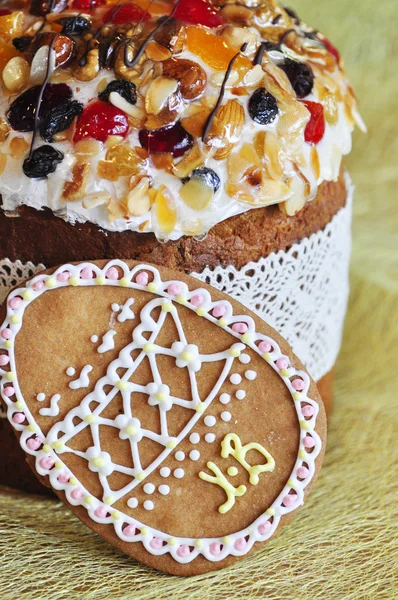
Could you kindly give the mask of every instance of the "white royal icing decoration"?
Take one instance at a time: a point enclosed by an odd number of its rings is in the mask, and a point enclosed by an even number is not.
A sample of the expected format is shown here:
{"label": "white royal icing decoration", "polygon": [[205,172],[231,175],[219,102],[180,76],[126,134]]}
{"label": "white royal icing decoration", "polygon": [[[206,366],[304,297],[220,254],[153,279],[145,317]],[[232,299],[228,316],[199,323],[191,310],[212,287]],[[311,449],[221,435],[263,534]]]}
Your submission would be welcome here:
{"label": "white royal icing decoration", "polygon": [[175,459],[178,461],[183,461],[185,458],[185,454],[184,452],[180,450],[175,453]]}
{"label": "white royal icing decoration", "polygon": [[99,339],[99,336],[97,335],[92,335],[90,339],[91,342],[93,343],[97,343]]}
{"label": "white royal icing decoration", "polygon": [[224,393],[220,395],[219,401],[224,405],[229,403],[231,399],[231,396],[229,394],[225,393]]}
{"label": "white royal icing decoration", "polygon": [[100,346],[98,347],[97,351],[101,354],[114,349],[115,347],[114,336],[116,335],[116,331],[114,330],[110,330],[106,332],[102,338],[102,342]]}
{"label": "white royal icing decoration", "polygon": [[150,483],[146,483],[145,485],[144,483],[143,489],[146,494],[153,494],[155,490],[156,489],[154,484]]}
{"label": "white royal icing decoration", "polygon": [[36,399],[38,400],[36,401],[43,402],[46,398],[46,394],[45,394],[41,392],[42,393],[37,394]]}
{"label": "white royal icing decoration", "polygon": [[221,414],[221,419],[225,422],[229,422],[231,420],[232,416],[230,412],[228,411],[223,411]]}
{"label": "white royal icing decoration", "polygon": [[216,418],[212,415],[208,415],[204,418],[204,422],[206,426],[210,427],[214,426],[216,422]]}
{"label": "white royal icing decoration", "polygon": [[154,509],[154,502],[150,500],[145,500],[143,504],[144,509],[150,511]]}
{"label": "white royal icing decoration", "polygon": [[[318,404],[308,396],[310,380],[307,374],[291,365],[287,377],[276,366],[276,360],[286,359],[275,340],[256,332],[254,320],[246,315],[234,315],[232,305],[226,300],[221,301],[228,310],[223,318],[245,323],[247,327],[246,343],[242,343],[242,335],[229,329],[230,335],[237,340],[228,350],[213,354],[201,354],[186,340],[175,299],[167,291],[172,282],[182,287],[186,296],[185,309],[197,313],[197,307],[189,301],[194,296],[203,296],[205,309],[201,317],[217,326],[221,326],[211,312],[217,304],[207,289],[189,290],[185,283],[176,281],[162,281],[159,271],[151,265],[137,265],[131,269],[122,260],[114,260],[107,263],[102,269],[95,264],[87,263],[62,265],[51,274],[42,273],[27,282],[26,286],[12,291],[8,297],[20,296],[24,299],[18,308],[14,310],[7,302],[7,316],[0,330],[9,329],[10,339],[0,338],[0,351],[8,353],[10,360],[10,372],[0,371],[0,389],[10,423],[20,434],[20,443],[24,451],[35,458],[35,468],[39,475],[48,476],[51,486],[56,490],[63,490],[69,504],[84,507],[91,519],[99,523],[112,525],[117,536],[125,542],[142,544],[149,553],[159,555],[168,552],[177,562],[188,563],[200,555],[210,561],[219,561],[230,555],[239,556],[246,554],[257,541],[264,541],[273,535],[282,517],[303,504],[305,489],[315,473],[315,461],[321,450],[321,441],[315,429],[319,408]],[[236,357],[246,346],[262,357],[256,344],[264,340],[272,346],[272,352],[263,360],[287,386],[297,416],[300,433],[297,458],[291,473],[279,495],[268,509],[247,528],[227,535],[231,543],[225,543],[225,538],[208,538],[202,539],[175,537],[170,545],[170,535],[110,507],[145,481],[190,434],[229,377]],[[44,293],[75,284],[84,287],[103,285],[150,291],[155,297],[141,309],[139,323],[133,330],[132,342],[120,350],[118,357],[109,364],[106,374],[95,383],[93,391],[86,394],[78,406],[69,411],[64,419],[52,425],[46,437],[35,421],[21,392],[13,341],[23,326],[25,309]],[[186,407],[193,415],[177,436],[171,437],[167,430],[167,414],[160,399],[161,434],[130,425],[129,420],[135,418],[131,411],[131,396],[132,392],[147,393],[146,386],[140,386],[129,380],[145,357],[150,363],[154,384],[162,384],[156,360],[158,355],[169,356],[175,360],[179,368],[187,368],[192,382],[203,363],[220,361],[222,368],[219,379],[206,398],[200,398],[196,385],[191,388],[188,398],[171,398],[174,405]],[[98,428],[103,424],[115,427],[130,439],[134,467],[130,468],[114,463],[111,456],[101,448]],[[62,453],[72,453],[87,461],[89,469],[96,473],[103,490],[103,500],[93,496],[75,476],[69,480],[59,479],[59,474],[68,470],[62,459]],[[145,470],[141,468],[138,444],[129,438],[142,434],[165,448]],[[167,314],[172,316],[180,338],[175,348],[166,348],[156,344],[156,338],[162,327]],[[119,392],[123,400],[123,430],[114,420],[102,418],[101,413]],[[66,444],[87,427],[95,444],[83,453]],[[114,491],[110,486],[107,478],[117,471],[131,477],[131,481],[122,488]],[[32,426],[46,442],[39,450],[30,449],[26,442],[32,437]],[[152,274],[150,288],[135,282],[136,275],[143,270]],[[112,267],[118,267],[123,274],[120,280],[107,280],[106,273]],[[294,506],[285,506],[283,500],[293,488],[297,496]],[[304,381],[304,389],[296,393],[291,380],[298,376]],[[297,469],[305,463],[309,473],[305,479],[297,477]],[[302,412],[303,405],[312,405],[313,415],[307,420]],[[132,524],[137,532],[132,538],[125,534],[123,527]],[[58,281],[57,274],[67,270],[72,274],[68,281]],[[164,541],[161,547],[154,548],[150,543],[154,536]],[[178,479],[185,476],[184,468],[176,468],[172,474]],[[80,276],[83,269],[89,269],[94,273],[91,280]],[[69,384],[77,384],[76,389],[80,388],[83,371],[93,368],[86,364],[79,379]],[[190,552],[182,556],[177,552],[182,545],[190,547]],[[222,550],[214,556],[210,548],[213,543],[218,544]],[[12,381],[13,394],[4,393],[4,389]],[[241,548],[234,542],[243,537],[247,543]],[[126,369],[122,377],[117,376],[119,368]],[[146,509],[153,508],[153,503],[147,499]],[[13,418],[22,413],[24,420]],[[263,531],[261,526],[267,522],[269,526]],[[94,400],[96,405],[92,411],[90,405]],[[74,494],[77,485],[80,494]],[[39,287],[34,287],[40,282],[45,283]]]}
{"label": "white royal icing decoration", "polygon": [[235,395],[238,400],[242,400],[246,397],[246,393],[245,390],[241,389],[240,389],[238,390],[237,390]]}
{"label": "white royal icing decoration", "polygon": [[165,484],[161,484],[160,486],[159,484],[158,490],[161,495],[168,495],[170,491],[170,486]]}
{"label": "white royal icing decoration", "polygon": [[121,311],[117,318],[118,321],[122,323],[126,321],[126,320],[130,320],[135,318],[135,314],[130,308],[133,304],[135,299],[131,298],[124,303],[120,308],[118,304],[118,310],[114,311],[117,312],[121,309]]}
{"label": "white royal icing decoration", "polygon": [[200,441],[200,435],[197,433],[195,432],[190,435],[189,439],[192,444],[198,444]]}
{"label": "white royal icing decoration", "polygon": [[62,397],[58,394],[54,394],[56,395],[53,395],[50,401],[50,407],[48,408],[40,408],[39,413],[43,416],[49,416],[53,417],[58,415],[59,414],[59,410],[58,403]]}
{"label": "white royal icing decoration", "polygon": [[196,461],[199,460],[200,456],[200,453],[197,449],[193,450],[189,453],[189,457],[192,461]]}
{"label": "white royal icing decoration", "polygon": [[230,378],[230,382],[235,385],[239,385],[241,383],[242,379],[242,377],[237,373],[233,373]]}
{"label": "white royal icing decoration", "polygon": [[169,467],[162,467],[160,470],[160,475],[164,478],[166,478],[170,476],[171,470]]}
{"label": "white royal icing decoration", "polygon": [[239,357],[239,361],[243,364],[247,364],[250,363],[251,359],[249,355],[242,353]]}
{"label": "white royal icing decoration", "polygon": [[68,367],[66,370],[66,374],[71,377],[75,375],[76,371],[73,367]]}
{"label": "white royal icing decoration", "polygon": [[245,372],[245,376],[248,380],[252,381],[256,379],[257,375],[256,371],[252,370],[248,370]]}
{"label": "white royal icing decoration", "polygon": [[[85,365],[81,371],[79,378],[69,383],[69,387],[74,390],[88,387],[88,386],[90,382],[89,378],[89,374],[93,369],[94,368],[90,365]],[[70,371],[67,375],[71,375],[75,374]]]}
{"label": "white royal icing decoration", "polygon": [[130,508],[136,508],[138,505],[138,499],[134,497],[128,499],[127,504]]}
{"label": "white royal icing decoration", "polygon": [[215,441],[216,437],[217,436],[213,433],[208,433],[206,434],[205,435],[205,441],[208,443],[213,443]]}

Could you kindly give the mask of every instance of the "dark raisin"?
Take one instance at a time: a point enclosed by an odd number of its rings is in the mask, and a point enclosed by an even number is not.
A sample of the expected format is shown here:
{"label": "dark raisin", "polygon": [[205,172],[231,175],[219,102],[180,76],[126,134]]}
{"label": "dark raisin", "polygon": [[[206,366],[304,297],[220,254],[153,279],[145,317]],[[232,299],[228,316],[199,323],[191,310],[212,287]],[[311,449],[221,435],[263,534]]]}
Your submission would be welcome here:
{"label": "dark raisin", "polygon": [[33,38],[30,36],[21,36],[13,39],[12,42],[15,48],[20,52],[25,52],[29,47]]}
{"label": "dark raisin", "polygon": [[[7,113],[7,118],[12,128],[18,131],[33,131],[36,107],[41,87],[39,85],[28,89],[13,101]],[[47,84],[44,91],[40,107],[40,117],[43,118],[48,111],[69,99],[72,97],[72,90],[65,84]]]}
{"label": "dark raisin", "polygon": [[278,113],[278,107],[276,99],[264,88],[257,88],[249,99],[249,114],[254,121],[262,125],[268,125],[274,121]]}
{"label": "dark raisin", "polygon": [[40,179],[47,178],[48,175],[56,170],[58,164],[62,161],[64,157],[63,153],[48,145],[44,145],[35,149],[29,157],[24,160],[23,166],[23,170],[26,176],[30,178]]}
{"label": "dark raisin", "polygon": [[90,29],[91,25],[89,21],[81,15],[77,15],[76,17],[72,17],[64,19],[60,22],[63,26],[61,33],[65,35],[80,35],[84,33]]}
{"label": "dark raisin", "polygon": [[53,136],[57,133],[64,131],[71,125],[74,118],[82,113],[83,109],[83,104],[74,100],[72,101],[68,101],[53,108],[46,113],[41,120],[39,130],[41,137],[48,142],[53,142]]}
{"label": "dark raisin", "polygon": [[98,97],[102,101],[109,101],[109,97],[112,92],[116,92],[120,94],[125,100],[131,104],[136,104],[137,98],[136,87],[134,83],[124,80],[112,80],[106,87],[104,91],[100,93]]}
{"label": "dark raisin", "polygon": [[279,64],[280,68],[286,73],[298,98],[303,98],[309,95],[313,89],[314,81],[314,75],[312,69],[307,64],[291,60],[292,59],[286,59],[281,63]]}
{"label": "dark raisin", "polygon": [[57,12],[61,12],[68,7],[68,0],[32,0],[29,11],[31,15],[40,16],[44,16],[51,12],[52,13]]}
{"label": "dark raisin", "polygon": [[221,184],[219,176],[212,169],[205,167],[199,167],[193,171],[188,179],[201,179],[208,187],[212,188],[214,192],[217,192]]}

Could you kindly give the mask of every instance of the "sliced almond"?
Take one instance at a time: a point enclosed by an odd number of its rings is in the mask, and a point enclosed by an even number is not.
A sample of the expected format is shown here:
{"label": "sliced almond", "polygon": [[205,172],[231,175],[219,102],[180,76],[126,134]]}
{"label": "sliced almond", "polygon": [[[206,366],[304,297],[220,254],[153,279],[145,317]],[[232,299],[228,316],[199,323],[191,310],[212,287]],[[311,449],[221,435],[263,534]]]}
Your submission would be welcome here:
{"label": "sliced almond", "polygon": [[216,149],[213,157],[218,160],[223,159],[231,153],[234,147],[238,142],[243,131],[245,120],[245,114],[244,109],[238,100],[234,99],[229,101],[219,109],[213,121],[206,139],[206,143]]}
{"label": "sliced almond", "polygon": [[203,134],[204,129],[210,115],[212,109],[202,109],[202,110],[192,115],[182,119],[181,123],[184,129],[193,136],[197,138],[201,138]]}
{"label": "sliced almond", "polygon": [[4,172],[7,160],[7,155],[1,152],[0,152],[0,175]]}
{"label": "sliced almond", "polygon": [[284,172],[280,157],[281,149],[280,143],[275,135],[271,132],[266,132],[264,143],[264,159],[267,166],[268,173],[274,180],[278,180],[282,179]]}
{"label": "sliced almond", "polygon": [[191,150],[185,154],[179,163],[175,166],[174,171],[175,176],[181,179],[188,176],[192,171],[202,165],[204,161],[203,155],[198,145],[199,144],[195,144]]}
{"label": "sliced almond", "polygon": [[123,142],[124,138],[121,136],[116,135],[112,135],[108,137],[104,145],[107,149],[113,148],[115,146]]}
{"label": "sliced almond", "polygon": [[241,5],[235,4],[228,4],[222,8],[222,13],[223,15],[229,23],[233,23],[239,25],[246,25],[251,22],[253,17],[253,13],[251,9]]}
{"label": "sliced almond", "polygon": [[90,163],[86,162],[77,162],[73,167],[71,173],[71,180],[65,181],[62,194],[62,199],[66,201],[76,201],[82,199],[85,193],[85,188],[90,170]]}
{"label": "sliced almond", "polygon": [[129,193],[127,199],[127,208],[130,215],[137,217],[142,216],[148,212],[151,207],[151,203],[150,198],[148,193],[150,182],[148,177],[143,177],[134,187]]}
{"label": "sliced almond", "polygon": [[250,86],[258,84],[263,78],[264,77],[264,73],[263,69],[261,65],[256,65],[251,69],[244,75],[243,82],[245,86],[250,87]]}
{"label": "sliced almond", "polygon": [[117,92],[114,91],[109,94],[109,102],[118,108],[122,110],[128,115],[134,118],[136,118],[142,115],[142,109],[137,108],[136,106],[130,103]]}
{"label": "sliced almond", "polygon": [[152,39],[146,46],[145,52],[149,59],[156,61],[165,61],[171,57],[171,51],[157,42]]}
{"label": "sliced almond", "polygon": [[10,153],[13,159],[17,159],[23,156],[26,152],[30,146],[28,142],[22,137],[13,137],[10,142],[9,147]]}
{"label": "sliced almond", "polygon": [[91,209],[105,204],[110,201],[110,196],[108,192],[95,192],[90,194],[86,194],[82,203],[82,206],[86,209]]}
{"label": "sliced almond", "polygon": [[[226,83],[224,88],[228,89],[235,86],[238,82],[240,77],[238,71],[232,70],[229,75]],[[213,75],[212,80],[213,85],[221,87],[224,81],[225,77],[225,72],[218,72]]]}
{"label": "sliced almond", "polygon": [[79,141],[75,144],[74,151],[78,156],[82,157],[92,157],[98,155],[101,151],[102,147],[100,142],[96,140],[90,138],[88,139],[83,139]]}
{"label": "sliced almond", "polygon": [[175,79],[171,79],[161,76],[153,80],[150,85],[145,96],[145,108],[148,113],[157,115],[166,105],[170,96],[178,89],[178,81]]}
{"label": "sliced almond", "polygon": [[310,154],[310,161],[312,169],[313,169],[316,180],[320,179],[320,172],[321,170],[320,165],[320,161],[318,151],[316,147],[312,146]]}
{"label": "sliced almond", "polygon": [[11,130],[11,129],[7,123],[2,119],[0,117],[0,143],[1,143],[5,142],[8,137]]}
{"label": "sliced almond", "polygon": [[226,42],[229,46],[240,48],[244,44],[248,44],[246,51],[249,54],[255,51],[258,43],[258,36],[254,31],[242,27],[238,27],[233,25],[227,25],[223,30],[221,36]]}
{"label": "sliced almond", "polygon": [[29,80],[30,70],[30,64],[22,57],[17,56],[10,59],[4,68],[2,74],[4,84],[10,92],[15,93],[21,90],[25,86],[26,86]]}
{"label": "sliced almond", "polygon": [[295,176],[290,179],[288,183],[291,197],[284,202],[279,205],[280,209],[288,216],[293,216],[300,210],[304,207],[306,199],[305,190],[305,184],[299,177]]}
{"label": "sliced almond", "polygon": [[108,218],[109,222],[113,222],[126,216],[126,209],[121,201],[111,198],[106,207],[109,213]]}

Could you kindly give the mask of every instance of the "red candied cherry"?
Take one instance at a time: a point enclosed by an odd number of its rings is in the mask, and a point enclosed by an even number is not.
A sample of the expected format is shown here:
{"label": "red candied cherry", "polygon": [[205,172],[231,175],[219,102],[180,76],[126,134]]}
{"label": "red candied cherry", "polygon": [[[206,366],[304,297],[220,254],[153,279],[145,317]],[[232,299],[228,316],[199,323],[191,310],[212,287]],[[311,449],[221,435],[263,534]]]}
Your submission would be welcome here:
{"label": "red candied cherry", "polygon": [[146,21],[151,18],[150,14],[142,9],[138,6],[134,4],[130,3],[120,5],[116,5],[109,10],[105,15],[104,19],[104,23],[111,22],[115,24],[123,24],[132,23],[140,21]]}
{"label": "red candied cherry", "polygon": [[73,0],[72,4],[72,8],[79,10],[85,11],[86,12],[90,12],[91,10],[104,3],[104,0]]}
{"label": "red candied cherry", "polygon": [[141,130],[139,133],[139,140],[143,148],[145,148],[150,154],[165,153],[172,153],[173,157],[177,158],[181,156],[193,146],[193,137],[187,132],[184,129],[179,122],[174,125],[151,131],[149,130]]}
{"label": "red candied cherry", "polygon": [[87,105],[84,109],[77,122],[76,128],[73,140],[75,143],[84,138],[90,137],[102,142],[105,142],[109,136],[116,135],[126,137],[129,127],[127,116],[124,112],[109,103],[100,101],[96,101]]}
{"label": "red candied cherry", "polygon": [[225,20],[218,8],[213,5],[209,0],[181,0],[174,14],[174,18],[188,24],[203,25],[211,28],[215,28],[225,24]]}
{"label": "red candied cherry", "polygon": [[321,40],[323,44],[330,53],[335,57],[337,62],[339,63],[340,61],[340,54],[336,47],[325,37],[322,37]]}
{"label": "red candied cherry", "polygon": [[318,144],[322,139],[324,135],[325,131],[325,125],[324,110],[322,104],[316,102],[310,101],[303,101],[303,103],[309,111],[311,116],[310,120],[307,125],[305,131],[305,141],[314,144]]}
{"label": "red candied cherry", "polygon": [[11,14],[13,12],[10,9],[6,8],[0,8],[0,16],[3,16]]}

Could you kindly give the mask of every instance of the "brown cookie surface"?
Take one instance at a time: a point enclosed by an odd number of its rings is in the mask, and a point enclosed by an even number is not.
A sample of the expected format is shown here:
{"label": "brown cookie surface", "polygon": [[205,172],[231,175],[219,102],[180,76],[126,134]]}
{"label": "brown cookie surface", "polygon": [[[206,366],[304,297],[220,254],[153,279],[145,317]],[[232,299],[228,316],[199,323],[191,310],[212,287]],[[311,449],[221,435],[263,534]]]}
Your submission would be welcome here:
{"label": "brown cookie surface", "polygon": [[321,466],[326,434],[325,413],[316,387],[282,337],[255,315],[224,294],[181,273],[130,261],[95,262],[64,266],[39,275],[10,294],[6,307],[7,314],[0,331],[0,391],[10,420],[36,474],[47,482],[85,524],[123,551],[146,564],[170,573],[191,575],[223,567],[248,554],[257,545],[270,539],[302,503]]}

